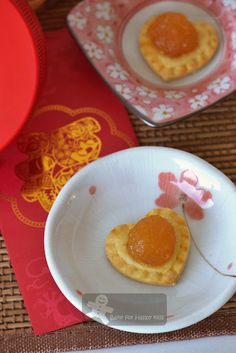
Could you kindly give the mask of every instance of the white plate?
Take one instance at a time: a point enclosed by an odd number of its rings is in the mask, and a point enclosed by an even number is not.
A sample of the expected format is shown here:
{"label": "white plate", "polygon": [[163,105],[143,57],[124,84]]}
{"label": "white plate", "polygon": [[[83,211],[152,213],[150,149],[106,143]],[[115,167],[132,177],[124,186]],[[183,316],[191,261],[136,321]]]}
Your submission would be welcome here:
{"label": "white plate", "polygon": [[[167,297],[167,321],[165,325],[146,326],[124,325],[123,319],[115,328],[133,332],[151,333],[172,331],[191,325],[205,318],[221,307],[236,291],[236,278],[221,275],[209,265],[208,260],[217,270],[229,275],[236,275],[236,193],[234,184],[217,169],[195,156],[175,149],[159,147],[138,147],[115,153],[91,163],[72,177],[60,192],[48,216],[45,231],[45,252],[49,268],[58,286],[69,301],[78,309],[83,310],[80,293],[164,293]],[[186,206],[187,218],[195,242],[207,261],[202,257],[193,242],[186,267],[177,285],[173,287],[161,287],[139,283],[125,277],[116,271],[107,260],[104,251],[105,238],[113,227],[122,223],[134,223],[151,209],[159,205],[174,206],[177,212],[182,212],[178,197],[182,194],[177,186],[167,198],[165,191],[168,177],[175,178],[181,188],[184,182],[192,186],[194,198],[201,193],[208,197],[208,201],[200,203],[204,209],[199,208],[189,197]],[[167,188],[168,193],[172,188]],[[145,301],[139,305],[145,305]]]}

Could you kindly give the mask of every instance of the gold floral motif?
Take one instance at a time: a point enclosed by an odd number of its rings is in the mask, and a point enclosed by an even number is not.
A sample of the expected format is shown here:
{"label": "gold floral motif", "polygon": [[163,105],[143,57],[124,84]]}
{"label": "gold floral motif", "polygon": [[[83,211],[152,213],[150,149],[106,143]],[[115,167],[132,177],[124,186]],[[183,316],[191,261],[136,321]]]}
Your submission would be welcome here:
{"label": "gold floral motif", "polygon": [[[86,159],[82,152],[80,161],[83,164],[78,168],[78,157],[76,151],[72,154],[65,151],[62,140],[58,145],[55,153],[46,153],[50,148],[50,141],[48,133],[32,133],[19,137],[19,149],[29,156],[28,160],[22,162],[16,167],[18,176],[25,181],[23,188],[26,192],[24,197],[26,201],[31,202],[39,201],[42,206],[45,210],[50,208],[57,193],[50,192],[49,186],[53,185],[50,176],[51,170],[54,170],[53,179],[58,171],[55,167],[55,157],[57,158],[59,150],[63,147],[63,151],[59,156],[59,162],[56,162],[61,171],[56,184],[63,186],[68,177],[68,171],[71,167],[70,161],[73,160],[75,162],[74,169],[76,171],[86,164],[83,163]],[[37,109],[27,125],[29,127],[34,120],[42,114],[54,111],[62,112],[71,117],[75,117],[81,114],[88,116],[63,127],[61,132],[59,132],[60,129],[54,131],[55,135],[53,141],[57,145],[57,136],[61,138],[65,137],[65,131],[68,126],[73,126],[79,122],[83,121],[82,125],[77,129],[77,133],[85,129],[84,119],[90,119],[90,124],[86,127],[89,127],[88,131],[85,136],[91,134],[97,139],[87,159],[87,163],[94,159],[98,158],[101,147],[98,143],[99,138],[94,134],[100,130],[100,126],[96,119],[89,116],[98,116],[103,119],[108,125],[110,130],[110,134],[117,137],[126,143],[128,147],[132,147],[136,145],[128,135],[117,129],[116,125],[111,117],[105,112],[99,109],[91,107],[72,109],[66,106],[56,104],[54,105],[47,105]],[[35,228],[44,228],[46,222],[42,221],[35,221],[28,218],[23,214],[18,205],[17,198],[0,193],[0,197],[11,204],[12,210],[18,220],[28,226]],[[74,141],[74,146],[78,146],[75,130],[72,134]],[[39,189],[39,180],[44,186],[43,191]],[[67,162],[62,173],[63,166],[61,164],[63,159]],[[28,177],[33,170],[35,173],[32,179]],[[26,136],[31,136],[31,143],[27,142]],[[40,155],[38,150],[38,146],[44,153]],[[81,150],[84,151],[86,144],[82,144]],[[26,188],[26,180],[31,179],[31,180]],[[88,147],[90,143],[90,139],[88,139]],[[37,196],[40,195],[40,201]],[[30,154],[26,151],[30,150]]]}
{"label": "gold floral motif", "polygon": [[102,143],[100,139],[96,134],[101,128],[97,120],[91,117],[85,117],[71,123],[49,133],[32,133],[21,135],[18,141],[18,147],[21,152],[28,155],[28,159],[20,163],[16,167],[16,174],[24,183],[21,190],[22,197],[28,202],[39,202],[43,209],[48,213],[57,195],[66,182],[70,179],[72,175],[90,162],[98,158],[100,153]]}

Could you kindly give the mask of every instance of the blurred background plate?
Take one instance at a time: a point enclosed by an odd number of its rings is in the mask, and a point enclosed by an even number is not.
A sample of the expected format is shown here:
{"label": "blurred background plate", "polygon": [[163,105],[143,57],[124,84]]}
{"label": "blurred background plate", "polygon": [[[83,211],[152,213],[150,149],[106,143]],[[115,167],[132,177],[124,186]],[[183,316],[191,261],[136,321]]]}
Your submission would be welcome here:
{"label": "blurred background plate", "polygon": [[[73,8],[67,18],[69,27],[76,40],[84,51],[90,61],[108,84],[132,112],[148,124],[156,127],[166,125],[177,121],[182,118],[190,115],[211,105],[236,90],[236,7],[234,1],[193,0],[189,1],[164,1],[120,0],[115,2],[99,0],[91,1],[85,0]],[[219,39],[219,47],[213,59],[201,69],[183,78],[169,82],[164,82],[152,71],[141,56],[138,45],[138,39],[140,28],[145,21],[155,14],[160,14],[170,10],[174,12],[180,12],[184,14],[191,20],[203,20],[209,23],[215,28]]]}

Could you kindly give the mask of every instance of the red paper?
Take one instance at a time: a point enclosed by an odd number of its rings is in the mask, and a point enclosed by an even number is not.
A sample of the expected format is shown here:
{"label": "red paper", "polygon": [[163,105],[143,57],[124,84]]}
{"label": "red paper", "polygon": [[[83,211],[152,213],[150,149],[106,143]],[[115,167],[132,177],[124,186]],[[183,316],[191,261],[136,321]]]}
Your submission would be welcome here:
{"label": "red paper", "polygon": [[[63,30],[52,32],[46,34],[48,58],[48,75],[44,89],[34,114],[16,140],[11,143],[0,155],[0,192],[0,208],[1,228],[11,260],[30,318],[35,334],[41,334],[86,320],[85,316],[70,304],[61,293],[51,276],[47,267],[43,247],[43,238],[45,221],[49,210],[58,192],[64,184],[74,173],[94,159],[107,154],[136,145],[137,141],[127,115],[124,108],[108,87],[97,74],[71,37],[67,30]],[[14,96],[11,103],[14,104]]]}

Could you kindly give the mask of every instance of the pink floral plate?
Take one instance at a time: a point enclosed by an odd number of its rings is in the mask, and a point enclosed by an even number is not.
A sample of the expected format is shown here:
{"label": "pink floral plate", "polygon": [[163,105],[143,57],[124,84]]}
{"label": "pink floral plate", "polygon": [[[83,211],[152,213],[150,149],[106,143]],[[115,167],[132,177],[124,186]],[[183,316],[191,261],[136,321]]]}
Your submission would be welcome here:
{"label": "pink floral plate", "polygon": [[[119,0],[115,1],[103,0],[84,0],[72,9],[67,19],[69,27],[74,37],[98,72],[120,98],[128,108],[149,125],[158,127],[175,122],[182,118],[190,115],[205,108],[234,91],[236,87],[236,0],[192,0],[188,1],[132,0]],[[138,45],[138,34],[141,26],[151,15],[169,11],[183,12],[191,20],[204,20],[213,25],[218,34],[220,44],[214,58],[200,70],[183,78],[167,83],[163,81],[150,69],[141,56]]]}
{"label": "pink floral plate", "polygon": [[[108,301],[108,307],[112,306],[107,294],[133,294],[133,298],[126,296],[119,299],[114,307],[113,318],[117,311],[121,313],[115,323],[108,315],[104,323],[117,329],[142,333],[152,333],[172,331],[191,325],[208,316],[221,307],[236,292],[236,219],[235,215],[236,203],[236,189],[232,182],[218,170],[196,156],[175,149],[159,147],[140,147],[129,149],[112,154],[89,164],[72,177],[63,188],[52,207],[45,227],[45,252],[50,271],[61,291],[75,307],[89,315],[84,304],[84,298],[91,293],[99,295],[97,299],[101,304]],[[113,228],[121,224],[134,224],[155,207],[168,207],[185,217],[191,233],[190,253],[184,270],[178,283],[171,287],[155,286],[137,282],[119,273],[107,260],[104,249],[106,237]],[[148,313],[155,312],[159,294],[167,299],[167,310],[165,314],[165,322],[136,322],[137,306],[144,311],[152,294],[151,309]],[[120,308],[121,303],[128,305],[129,315],[124,315]]]}

